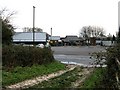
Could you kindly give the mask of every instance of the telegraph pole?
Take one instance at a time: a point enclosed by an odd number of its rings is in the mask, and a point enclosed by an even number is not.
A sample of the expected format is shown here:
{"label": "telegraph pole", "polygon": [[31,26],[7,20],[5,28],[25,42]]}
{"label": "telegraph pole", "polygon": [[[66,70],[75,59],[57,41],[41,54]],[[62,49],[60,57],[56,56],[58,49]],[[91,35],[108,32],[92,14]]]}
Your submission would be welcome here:
{"label": "telegraph pole", "polygon": [[35,30],[34,32],[35,28],[35,6],[33,6],[33,45],[35,45]]}

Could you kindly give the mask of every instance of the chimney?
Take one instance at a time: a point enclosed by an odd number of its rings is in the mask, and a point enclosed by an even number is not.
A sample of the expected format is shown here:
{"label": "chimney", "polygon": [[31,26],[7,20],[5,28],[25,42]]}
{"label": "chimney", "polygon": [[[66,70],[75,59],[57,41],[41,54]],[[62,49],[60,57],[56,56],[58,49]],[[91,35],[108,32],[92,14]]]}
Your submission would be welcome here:
{"label": "chimney", "polygon": [[52,27],[51,29],[51,37],[52,35]]}

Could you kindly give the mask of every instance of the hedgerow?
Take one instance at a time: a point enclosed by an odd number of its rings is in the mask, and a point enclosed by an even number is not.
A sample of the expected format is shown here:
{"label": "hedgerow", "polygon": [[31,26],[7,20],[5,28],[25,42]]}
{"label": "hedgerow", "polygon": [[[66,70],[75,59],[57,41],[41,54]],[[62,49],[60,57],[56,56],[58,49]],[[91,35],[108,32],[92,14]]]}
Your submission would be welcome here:
{"label": "hedgerow", "polygon": [[54,58],[51,50],[47,48],[42,48],[32,47],[17,45],[8,45],[10,46],[6,45],[3,45],[2,52],[2,63],[3,69],[11,69],[17,66],[21,66],[23,67],[28,66],[32,66],[33,64],[37,64],[41,65],[42,64],[46,64],[51,62],[54,61]]}

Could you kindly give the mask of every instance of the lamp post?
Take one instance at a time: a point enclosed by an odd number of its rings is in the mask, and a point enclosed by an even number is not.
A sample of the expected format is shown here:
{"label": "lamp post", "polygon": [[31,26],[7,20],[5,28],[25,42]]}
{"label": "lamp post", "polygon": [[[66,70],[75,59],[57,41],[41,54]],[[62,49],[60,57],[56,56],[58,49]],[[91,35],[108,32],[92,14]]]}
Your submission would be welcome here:
{"label": "lamp post", "polygon": [[33,6],[33,45],[35,45],[35,30],[34,32],[35,26],[35,6]]}

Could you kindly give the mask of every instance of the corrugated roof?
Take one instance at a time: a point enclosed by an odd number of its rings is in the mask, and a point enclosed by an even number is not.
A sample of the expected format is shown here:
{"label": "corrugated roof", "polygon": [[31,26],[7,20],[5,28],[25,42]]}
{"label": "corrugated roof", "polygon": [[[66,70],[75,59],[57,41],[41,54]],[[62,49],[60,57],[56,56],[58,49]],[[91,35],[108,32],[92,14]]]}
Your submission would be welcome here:
{"label": "corrugated roof", "polygon": [[51,40],[60,40],[60,36],[52,36],[48,38]]}
{"label": "corrugated roof", "polygon": [[78,40],[80,39],[76,36],[66,36],[66,38],[64,39],[71,40]]}
{"label": "corrugated roof", "polygon": [[66,39],[61,39],[65,42],[74,41],[82,41],[84,39],[82,38],[78,38],[78,36],[72,35],[68,35],[64,38]]}
{"label": "corrugated roof", "polygon": [[[28,42],[26,41],[30,42],[28,41],[33,41],[33,33],[31,32],[20,32],[18,33],[19,32],[15,33],[15,35],[13,37],[13,42],[16,41],[23,41]],[[35,41],[46,41],[46,37],[47,39],[46,34],[45,32],[35,32]]]}

